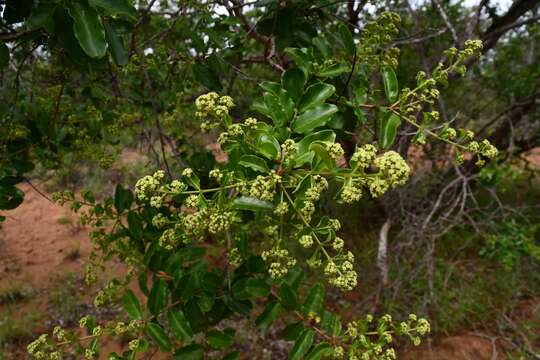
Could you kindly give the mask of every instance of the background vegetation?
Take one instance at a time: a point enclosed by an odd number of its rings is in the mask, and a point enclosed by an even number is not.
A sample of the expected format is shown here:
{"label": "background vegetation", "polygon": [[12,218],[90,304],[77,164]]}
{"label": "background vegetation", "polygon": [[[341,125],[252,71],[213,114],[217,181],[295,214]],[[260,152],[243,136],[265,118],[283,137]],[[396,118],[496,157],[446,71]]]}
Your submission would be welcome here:
{"label": "background vegetation", "polygon": [[[400,154],[412,168],[408,182],[375,198],[367,190],[361,200],[351,205],[329,200],[342,190],[340,181],[330,182],[320,214],[340,220],[346,248],[354,253],[359,285],[345,294],[328,287],[325,305],[346,322],[372,314],[378,318],[387,313],[404,320],[410,312],[429,319],[432,328],[427,342],[431,349],[447,339],[465,335],[485,339],[491,345],[477,356],[523,359],[540,359],[540,201],[540,107],[540,1],[516,0],[511,3],[427,1],[231,1],[7,0],[2,6],[0,26],[0,128],[0,207],[7,228],[17,207],[24,206],[24,192],[39,191],[45,198],[55,191],[71,190],[82,203],[113,208],[120,189],[133,189],[139,178],[163,169],[167,181],[181,177],[184,168],[193,168],[205,187],[212,184],[208,172],[235,162],[235,151],[218,145],[219,131],[202,132],[194,100],[210,91],[232,97],[236,106],[230,109],[232,119],[256,118],[274,125],[278,116],[259,101],[275,82],[293,94],[296,87],[281,81],[286,70],[301,69],[305,76],[298,94],[317,81],[332,85],[334,92],[320,103],[340,109],[322,125],[333,132],[344,152],[332,166],[345,169],[357,147],[370,142]],[[106,272],[95,285],[86,286],[80,266],[75,273],[64,272],[44,290],[30,281],[12,281],[13,266],[0,246],[4,268],[0,291],[0,358],[25,358],[25,346],[41,332],[50,332],[58,325],[74,331],[81,316],[90,314],[99,322],[121,317],[122,294],[98,311],[92,306],[94,296],[116,275]],[[233,350],[260,358],[286,358],[293,343],[279,335],[290,319],[280,320],[267,330],[258,329],[252,321],[233,316],[222,325],[236,330]],[[388,67],[400,89],[417,87],[419,71],[438,80],[439,96],[423,100],[412,119],[392,127],[381,109],[399,101],[388,87]],[[448,137],[447,129],[469,129],[498,148],[500,154],[493,160],[464,151]],[[471,38],[484,41],[479,56],[467,56],[446,74],[440,74],[439,62],[449,67],[447,48],[466,49]],[[225,266],[224,251],[210,248],[204,258],[216,268]],[[425,356],[411,351],[407,341],[398,340],[394,345],[403,356]],[[75,245],[66,257],[75,263],[89,254]],[[74,231],[82,231],[77,218],[66,217],[58,222]],[[306,269],[309,285],[325,279],[320,272]],[[106,251],[104,257],[114,263],[112,254],[126,260],[120,250]],[[38,311],[28,305],[37,297],[47,301]],[[381,13],[399,14],[400,21],[381,20]],[[0,229],[4,243],[19,240]],[[114,351],[128,350],[128,335]],[[254,301],[256,312],[262,312],[267,303]],[[433,133],[443,141],[423,141]],[[219,237],[209,236],[204,243],[215,243]],[[254,153],[272,166],[264,153]],[[126,284],[137,291],[137,280]],[[303,296],[310,291],[308,285],[299,291]],[[247,235],[249,239],[260,237],[262,232]],[[457,343],[472,348],[465,338]],[[80,349],[68,356],[81,358]],[[208,352],[207,358],[217,358],[217,352]],[[439,358],[461,356],[439,353]],[[147,351],[139,356],[160,356]],[[438,119],[426,115],[436,110]],[[256,176],[246,170],[245,177]]]}

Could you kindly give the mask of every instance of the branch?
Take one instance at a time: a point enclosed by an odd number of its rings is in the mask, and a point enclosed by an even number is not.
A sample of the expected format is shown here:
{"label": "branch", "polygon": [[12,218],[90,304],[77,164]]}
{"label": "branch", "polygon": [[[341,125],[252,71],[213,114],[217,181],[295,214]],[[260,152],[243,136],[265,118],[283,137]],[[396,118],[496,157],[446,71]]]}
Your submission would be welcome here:
{"label": "branch", "polygon": [[514,27],[515,23],[522,15],[536,7],[540,2],[540,0],[516,0],[511,6],[505,14],[493,22],[489,27],[482,35],[481,37],[484,42],[484,52],[485,52],[495,46],[499,39],[505,32]]}
{"label": "branch", "polygon": [[0,33],[0,41],[5,42],[10,42],[15,41],[21,38],[40,31],[41,29],[37,28],[39,29],[34,29],[20,32],[8,33]]}
{"label": "branch", "polygon": [[455,29],[442,5],[439,0],[432,0],[432,1],[434,5],[437,9],[442,19],[451,35],[453,40],[456,47],[459,45],[459,41],[456,30]]}

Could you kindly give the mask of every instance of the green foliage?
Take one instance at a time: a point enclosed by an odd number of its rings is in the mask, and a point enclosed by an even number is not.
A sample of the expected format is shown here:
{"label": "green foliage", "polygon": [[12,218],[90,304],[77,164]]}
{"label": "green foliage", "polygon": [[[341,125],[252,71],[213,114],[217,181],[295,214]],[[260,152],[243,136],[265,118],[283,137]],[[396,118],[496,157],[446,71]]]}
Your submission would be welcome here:
{"label": "green foliage", "polygon": [[[359,281],[354,255],[338,235],[341,224],[325,213],[325,206],[370,201],[404,185],[412,172],[397,148],[412,139],[418,144],[425,144],[429,136],[453,147],[459,164],[467,153],[477,156],[478,165],[497,156],[497,149],[487,140],[475,141],[472,131],[456,130],[440,120],[436,105],[451,74],[464,74],[465,64],[481,53],[481,41],[466,41],[461,51],[451,47],[430,73],[419,71],[412,87],[398,74],[399,50],[396,45],[400,15],[383,11],[374,19],[368,18],[360,35],[334,17],[344,5],[305,1],[257,3],[246,17],[215,14],[207,2],[160,3],[159,11],[123,0],[8,2],[2,20],[31,31],[26,48],[46,43],[42,61],[37,55],[35,69],[21,78],[38,76],[50,85],[37,89],[28,81],[19,90],[20,74],[9,75],[16,86],[9,109],[0,109],[6,134],[1,137],[0,210],[16,208],[24,198],[17,186],[37,163],[50,170],[82,158],[108,169],[125,142],[146,145],[160,169],[137,180],[133,191],[117,183],[113,194],[82,192],[79,196],[67,191],[55,194],[55,202],[70,204],[89,228],[94,249],[86,274],[87,283],[94,283],[106,259],[117,258],[128,266],[127,276],[113,279],[99,291],[93,304],[97,307],[121,303],[130,320],[102,324],[90,317],[81,319],[81,333],[57,328],[52,337],[42,336],[27,347],[33,357],[56,359],[69,351],[91,359],[100,356],[100,339],[104,336],[127,336],[131,341],[123,354],[107,354],[114,359],[133,359],[155,347],[179,359],[199,359],[210,356],[237,359],[234,329],[227,328],[226,321],[243,317],[264,331],[283,321],[291,359],[352,358],[395,359],[393,336],[409,338],[416,346],[430,330],[428,322],[413,315],[397,323],[388,314],[377,319],[362,316],[345,323],[324,298],[329,287],[351,292]],[[10,47],[0,48],[0,66],[7,66],[25,56]],[[209,141],[226,160],[219,161],[205,149]],[[140,296],[127,287],[138,280]],[[255,65],[246,73],[238,68],[246,63]],[[219,261],[210,261],[210,252],[219,254]]]}
{"label": "green foliage", "polygon": [[540,261],[540,226],[537,224],[522,224],[514,220],[512,220],[501,223],[496,232],[486,236],[486,242],[484,246],[480,251],[480,255],[499,261],[506,269],[514,269],[521,259],[526,256],[530,257],[537,261]]}

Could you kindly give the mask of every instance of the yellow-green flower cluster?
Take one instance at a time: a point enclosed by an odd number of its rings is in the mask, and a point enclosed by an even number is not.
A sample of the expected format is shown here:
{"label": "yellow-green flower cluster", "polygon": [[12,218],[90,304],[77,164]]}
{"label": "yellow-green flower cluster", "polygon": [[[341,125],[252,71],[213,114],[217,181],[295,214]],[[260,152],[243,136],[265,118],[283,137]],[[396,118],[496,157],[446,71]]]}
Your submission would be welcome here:
{"label": "yellow-green flower cluster", "polygon": [[202,118],[212,116],[221,117],[229,114],[229,110],[235,106],[234,102],[232,98],[228,96],[221,96],[213,91],[208,93],[200,96],[195,100],[195,104],[197,111],[195,116]]}
{"label": "yellow-green flower cluster", "polygon": [[165,176],[164,170],[158,170],[151,176],[149,175],[145,176],[137,181],[135,187],[135,191],[136,197],[140,200],[149,200],[152,195],[159,187],[161,183]]}
{"label": "yellow-green flower cluster", "polygon": [[335,161],[344,155],[344,151],[340,143],[327,143],[326,145],[326,149],[328,153]]}
{"label": "yellow-green flower cluster", "polygon": [[168,250],[172,250],[178,246],[181,242],[182,239],[175,229],[166,229],[162,234],[159,239],[159,245],[165,249]]}
{"label": "yellow-green flower cluster", "polygon": [[274,172],[276,171],[272,171],[268,176],[264,176],[260,175],[251,183],[251,185],[247,191],[247,195],[261,200],[270,201],[272,200],[275,194],[275,186],[281,181],[281,177]]}
{"label": "yellow-green flower cluster", "polygon": [[279,216],[285,215],[288,211],[289,210],[289,206],[288,203],[284,202],[281,202],[277,204],[274,210],[274,213]]}
{"label": "yellow-green flower cluster", "polygon": [[269,250],[262,252],[261,256],[265,262],[269,263],[269,267],[268,271],[270,275],[273,279],[279,279],[288,273],[288,270],[293,267],[296,263],[296,259],[290,256],[288,250],[275,247]]}
{"label": "yellow-green flower cluster", "polygon": [[328,181],[323,177],[319,175],[314,175],[312,178],[312,186],[306,190],[305,195],[306,200],[310,202],[315,202],[319,200],[322,192],[328,189]]}
{"label": "yellow-green flower cluster", "polygon": [[229,262],[234,268],[236,268],[240,266],[243,262],[243,258],[238,248],[232,248],[229,252],[228,256]]}
{"label": "yellow-green flower cluster", "polygon": [[328,278],[329,283],[344,291],[351,291],[357,284],[357,274],[353,267],[354,259],[354,255],[349,251],[347,254],[339,255],[327,261],[324,270],[325,274]]}
{"label": "yellow-green flower cluster", "polygon": [[402,157],[397,152],[393,151],[388,151],[380,157],[376,159],[374,163],[379,169],[379,174],[383,176],[385,180],[389,183],[390,187],[394,187],[396,186],[405,184],[410,174],[410,168]]}
{"label": "yellow-green flower cluster", "polygon": [[313,239],[312,235],[306,234],[307,235],[302,235],[299,240],[300,245],[304,247],[304,248],[308,248],[312,246],[313,244]]}
{"label": "yellow-green flower cluster", "polygon": [[351,168],[359,168],[363,169],[371,165],[375,159],[377,154],[377,149],[374,145],[370,144],[366,144],[361,147],[356,149],[350,160],[350,164]]}
{"label": "yellow-green flower cluster", "polygon": [[27,350],[30,355],[37,359],[50,360],[60,360],[62,354],[54,349],[48,339],[48,334],[41,334],[37,339],[33,341],[27,346]]}
{"label": "yellow-green flower cluster", "polygon": [[362,192],[361,188],[349,185],[350,186],[346,186],[342,189],[340,197],[343,202],[348,204],[356,202],[360,200],[362,196]]}

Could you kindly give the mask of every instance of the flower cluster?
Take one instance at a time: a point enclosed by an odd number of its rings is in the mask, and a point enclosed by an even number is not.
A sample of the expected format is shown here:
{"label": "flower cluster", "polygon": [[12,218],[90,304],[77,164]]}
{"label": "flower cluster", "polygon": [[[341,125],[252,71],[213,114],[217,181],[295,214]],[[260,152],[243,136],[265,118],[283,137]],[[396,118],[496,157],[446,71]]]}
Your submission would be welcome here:
{"label": "flower cluster", "polygon": [[273,248],[262,252],[261,256],[265,262],[269,264],[268,272],[273,279],[279,279],[286,275],[289,269],[293,267],[296,263],[296,259],[290,256],[289,252],[285,249],[275,247]]}
{"label": "flower cluster", "polygon": [[366,168],[372,164],[376,157],[377,153],[377,149],[374,145],[370,144],[366,144],[361,147],[356,149],[350,160],[350,164],[351,168],[358,168],[362,169]]}
{"label": "flower cluster", "polygon": [[275,194],[275,188],[277,184],[281,181],[281,177],[274,172],[276,171],[272,171],[268,176],[264,176],[260,175],[252,182],[250,186],[245,189],[245,192],[248,196],[262,200],[271,201]]}
{"label": "flower cluster", "polygon": [[355,288],[357,284],[357,274],[353,267],[354,259],[354,255],[350,251],[345,254],[339,254],[326,262],[324,269],[324,274],[328,279],[329,283],[344,291],[349,291]]}
{"label": "flower cluster", "polygon": [[158,169],[153,175],[149,175],[145,176],[137,181],[135,187],[135,191],[136,197],[140,200],[147,200],[151,199],[153,193],[157,191],[162,182],[165,177],[164,171]]}
{"label": "flower cluster", "polygon": [[335,161],[344,155],[344,151],[340,143],[327,143],[326,145],[326,149],[329,154]]}
{"label": "flower cluster", "polygon": [[385,193],[389,188],[393,188],[405,184],[410,174],[410,168],[402,157],[396,151],[387,151],[381,156],[375,159],[374,164],[378,169],[377,176],[370,178],[368,184],[370,192],[373,197],[378,197]]}
{"label": "flower cluster", "polygon": [[[346,358],[344,348],[334,351],[335,358],[342,359],[373,360],[392,360],[397,359],[395,349],[391,346],[394,342],[394,336],[399,335],[404,335],[411,338],[413,344],[420,345],[420,337],[430,333],[430,326],[427,320],[422,318],[418,319],[416,315],[411,314],[407,321],[396,324],[388,313],[375,321],[372,315],[367,315],[365,319],[354,321],[348,323],[345,333],[351,346],[348,349]],[[376,331],[371,331],[371,329],[376,329]]]}

